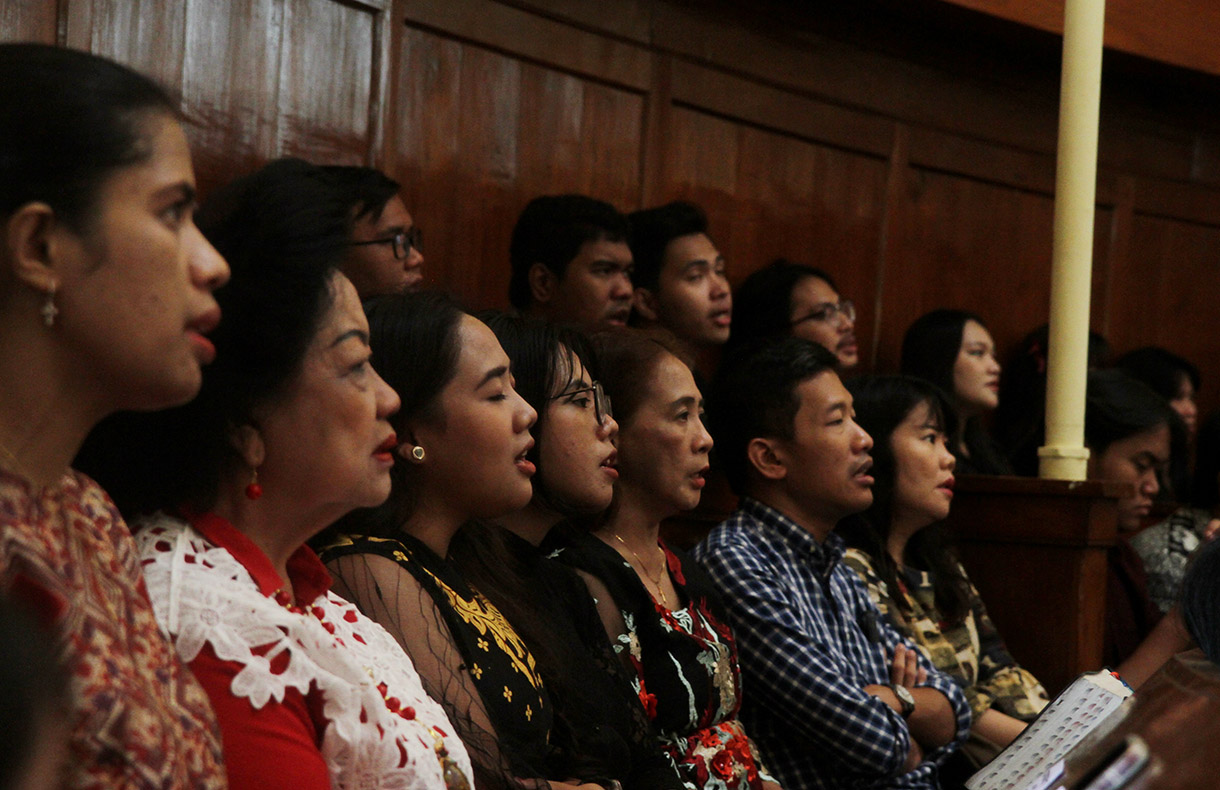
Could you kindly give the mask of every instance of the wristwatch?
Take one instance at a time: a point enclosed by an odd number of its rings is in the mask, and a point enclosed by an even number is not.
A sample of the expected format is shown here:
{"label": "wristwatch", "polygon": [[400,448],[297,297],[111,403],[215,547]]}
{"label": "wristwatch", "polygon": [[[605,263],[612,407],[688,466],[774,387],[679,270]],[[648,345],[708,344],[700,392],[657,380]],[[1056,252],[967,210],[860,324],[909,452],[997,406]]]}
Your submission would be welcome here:
{"label": "wristwatch", "polygon": [[915,711],[916,703],[914,697],[906,687],[898,684],[890,683],[889,687],[893,692],[897,698],[901,706],[900,714],[904,719],[909,717]]}

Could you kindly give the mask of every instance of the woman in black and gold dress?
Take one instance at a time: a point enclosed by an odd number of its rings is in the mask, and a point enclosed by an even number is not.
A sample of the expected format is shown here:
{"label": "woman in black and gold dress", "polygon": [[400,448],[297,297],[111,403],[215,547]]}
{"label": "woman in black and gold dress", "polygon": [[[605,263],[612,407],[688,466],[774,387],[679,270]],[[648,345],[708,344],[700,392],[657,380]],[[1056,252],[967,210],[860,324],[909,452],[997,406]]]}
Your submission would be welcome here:
{"label": "woman in black and gold dress", "polygon": [[452,539],[469,520],[495,517],[524,506],[531,499],[533,464],[525,458],[533,443],[529,431],[537,414],[514,390],[507,356],[488,327],[436,294],[417,294],[382,298],[367,305],[374,366],[400,395],[404,406],[393,419],[399,442],[391,499],[380,508],[358,513],[330,529],[321,552],[340,591],[388,629],[411,655],[430,695],[442,702],[471,754],[478,788],[578,787],[596,777],[582,776],[567,733],[557,723],[533,653],[496,607],[469,585],[447,558]]}

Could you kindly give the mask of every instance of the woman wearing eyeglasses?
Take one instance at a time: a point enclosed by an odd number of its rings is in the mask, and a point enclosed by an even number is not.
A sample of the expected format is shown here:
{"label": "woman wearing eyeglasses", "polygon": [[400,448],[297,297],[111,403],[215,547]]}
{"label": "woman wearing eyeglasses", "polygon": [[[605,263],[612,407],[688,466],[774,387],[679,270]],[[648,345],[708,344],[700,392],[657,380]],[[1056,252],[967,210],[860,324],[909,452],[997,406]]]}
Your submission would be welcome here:
{"label": "woman wearing eyeglasses", "polygon": [[841,299],[837,288],[828,273],[809,265],[781,259],[749,275],[734,296],[735,310],[730,346],[739,347],[753,340],[789,334],[817,343],[837,355],[839,371],[851,371],[858,363],[858,346],[854,331],[856,312],[853,302]]}
{"label": "woman wearing eyeglasses", "polygon": [[572,731],[574,755],[586,767],[583,773],[607,787],[618,781],[625,788],[682,788],[673,760],[661,750],[623,664],[618,661],[585,584],[573,570],[546,557],[545,540],[561,522],[597,516],[612,503],[617,456],[613,441],[619,429],[611,414],[610,400],[593,374],[596,365],[587,341],[578,333],[541,322],[495,313],[480,315],[496,335],[509,357],[517,391],[540,415],[532,431],[537,440],[527,457],[536,465],[532,499],[524,508],[496,519],[498,526],[468,525],[452,542],[451,556],[471,584],[498,606],[532,649],[550,693],[556,717]]}
{"label": "woman wearing eyeglasses", "polygon": [[576,535],[556,557],[581,571],[598,605],[604,626],[624,664],[633,672],[635,688],[659,735],[661,746],[674,760],[688,786],[699,788],[774,788],[761,770],[755,751],[737,717],[741,691],[735,645],[710,583],[695,564],[659,541],[660,521],[698,505],[705,484],[712,439],[702,424],[702,397],[687,363],[675,355],[676,341],[672,336],[622,330],[596,336],[598,360],[619,421],[618,472],[614,503],[593,532]]}

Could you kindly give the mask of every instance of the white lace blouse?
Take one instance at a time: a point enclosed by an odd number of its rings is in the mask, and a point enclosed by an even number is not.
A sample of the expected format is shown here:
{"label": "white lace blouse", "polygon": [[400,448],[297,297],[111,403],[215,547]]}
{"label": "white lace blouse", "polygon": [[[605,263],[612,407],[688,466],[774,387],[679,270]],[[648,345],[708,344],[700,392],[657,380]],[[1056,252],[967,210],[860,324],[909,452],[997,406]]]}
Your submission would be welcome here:
{"label": "white lace blouse", "polygon": [[[208,644],[219,660],[235,667],[228,694],[248,700],[254,711],[283,702],[290,689],[319,702],[321,721],[315,721],[321,753],[334,788],[389,788],[404,790],[470,787],[470,758],[441,707],[426,695],[411,660],[389,634],[348,602],[325,590],[310,602],[299,599],[307,584],[293,584],[299,596],[295,606],[284,592],[268,591],[266,558],[236,529],[214,515],[195,519],[196,527],[160,513],[140,524],[135,535],[156,617],[185,662],[194,662]],[[318,563],[307,548],[302,561]],[[241,767],[229,762],[230,777]],[[220,689],[207,688],[213,699]],[[327,579],[319,562],[316,570]]]}

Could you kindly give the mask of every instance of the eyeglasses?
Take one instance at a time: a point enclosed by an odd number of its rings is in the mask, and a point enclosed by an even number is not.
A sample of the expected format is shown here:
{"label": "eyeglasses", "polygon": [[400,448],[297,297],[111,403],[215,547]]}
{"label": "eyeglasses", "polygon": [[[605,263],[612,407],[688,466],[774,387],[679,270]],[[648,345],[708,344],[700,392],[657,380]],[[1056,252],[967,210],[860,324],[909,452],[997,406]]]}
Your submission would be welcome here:
{"label": "eyeglasses", "polygon": [[377,244],[392,244],[394,257],[399,260],[407,259],[412,249],[422,253],[422,233],[419,228],[414,226],[407,230],[401,231],[390,237],[365,241],[349,242],[349,246],[361,246]]}
{"label": "eyeglasses", "polygon": [[604,426],[612,419],[612,407],[610,398],[605,392],[600,382],[595,381],[589,386],[563,392],[548,399],[557,400],[584,393],[592,393],[595,416],[598,424]]}
{"label": "eyeglasses", "polygon": [[811,312],[800,318],[790,322],[791,327],[808,321],[831,322],[836,320],[841,315],[851,322],[855,322],[856,312],[854,304],[851,300],[843,300],[837,303],[823,303],[815,306]]}

